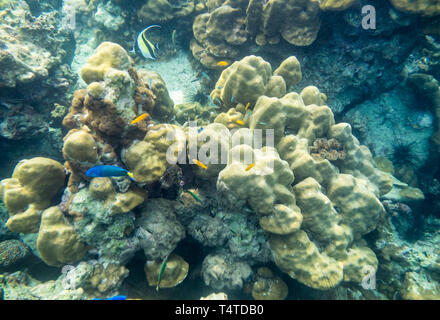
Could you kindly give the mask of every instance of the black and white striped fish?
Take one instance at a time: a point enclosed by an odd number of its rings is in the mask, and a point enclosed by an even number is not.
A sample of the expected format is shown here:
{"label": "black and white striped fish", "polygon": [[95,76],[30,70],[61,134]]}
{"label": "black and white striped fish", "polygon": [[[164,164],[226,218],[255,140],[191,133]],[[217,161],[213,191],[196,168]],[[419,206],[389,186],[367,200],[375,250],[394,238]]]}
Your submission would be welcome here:
{"label": "black and white striped fish", "polygon": [[136,44],[140,52],[145,58],[149,59],[153,59],[153,60],[158,58],[157,51],[159,50],[158,45],[154,45],[148,40],[147,36],[147,32],[152,28],[161,28],[161,26],[157,25],[151,25],[140,32],[134,45],[133,44],[133,48],[132,52],[135,53],[136,51]]}

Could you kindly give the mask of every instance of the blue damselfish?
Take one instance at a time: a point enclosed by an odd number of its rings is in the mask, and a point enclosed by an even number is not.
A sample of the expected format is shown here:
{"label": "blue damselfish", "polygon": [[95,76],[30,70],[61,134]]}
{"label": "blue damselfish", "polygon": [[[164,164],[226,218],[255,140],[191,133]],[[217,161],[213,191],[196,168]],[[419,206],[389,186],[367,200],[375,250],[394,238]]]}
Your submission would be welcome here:
{"label": "blue damselfish", "polygon": [[121,168],[117,166],[109,165],[100,165],[93,167],[86,172],[86,176],[91,177],[112,177],[123,176],[127,176],[133,180],[133,174],[125,169]]}
{"label": "blue damselfish", "polygon": [[[110,298],[106,298],[103,300],[127,300],[127,297],[123,295],[116,295],[118,296],[108,297]],[[92,300],[102,300],[102,299],[96,298],[94,299]]]}

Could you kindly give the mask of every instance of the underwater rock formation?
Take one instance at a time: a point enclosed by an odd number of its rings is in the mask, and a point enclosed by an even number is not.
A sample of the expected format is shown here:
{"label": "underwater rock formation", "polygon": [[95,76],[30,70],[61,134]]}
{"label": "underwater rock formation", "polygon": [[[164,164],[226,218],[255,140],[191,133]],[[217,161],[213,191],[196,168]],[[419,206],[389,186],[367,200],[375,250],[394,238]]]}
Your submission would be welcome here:
{"label": "underwater rock formation", "polygon": [[[69,59],[68,51],[74,47],[72,32],[56,22],[59,18],[58,11],[45,12],[37,17],[32,16],[30,9],[26,1],[11,1],[15,3],[6,6],[0,13],[2,22],[0,29],[1,52],[0,59],[0,64],[2,71],[0,78],[0,88],[13,88],[17,87],[26,88],[27,94],[46,98],[49,90],[51,95],[50,99],[54,99],[54,94],[63,95],[72,83],[74,78],[67,63]],[[59,73],[56,81],[49,76],[55,73]],[[29,98],[36,99],[37,97]]]}
{"label": "underwater rock formation", "polygon": [[[391,160],[396,169],[404,165],[408,165],[415,168],[419,168],[424,165],[429,157],[430,144],[429,142],[430,138],[434,133],[434,125],[433,113],[428,109],[423,110],[422,108],[416,109],[412,106],[417,105],[417,99],[407,90],[403,88],[396,88],[395,90],[383,94],[377,97],[373,100],[367,100],[344,114],[344,120],[348,122],[353,126],[353,130],[358,133],[359,137],[365,145],[367,145],[376,156],[383,156]],[[397,178],[402,179],[398,175]]]}
{"label": "underwater rock formation", "polygon": [[154,108],[154,115],[162,120],[168,120],[173,112],[174,101],[170,98],[165,82],[159,73],[145,69],[139,69],[138,73],[144,83],[148,84],[149,88],[153,93],[156,97]]}
{"label": "underwater rock formation", "polygon": [[136,230],[135,234],[139,242],[140,247],[144,250],[144,253],[148,260],[159,260],[163,259],[175,249],[180,240],[182,240],[185,236],[185,230],[176,218],[173,208],[173,202],[165,199],[150,199],[141,209],[141,216],[136,219]]}
{"label": "underwater rock formation", "polygon": [[84,291],[82,288],[72,289],[70,287],[66,287],[65,282],[61,277],[56,280],[50,280],[46,282],[42,282],[35,279],[28,274],[22,271],[17,271],[0,278],[0,288],[4,291],[4,300],[76,300],[87,299],[88,297],[84,295]]}
{"label": "underwater rock formation", "polygon": [[438,222],[431,218],[427,218],[426,225],[428,226],[422,235],[418,235],[420,230],[415,230],[416,224],[412,224],[409,234],[419,240],[414,241],[407,235],[400,233],[392,222],[399,217],[388,216],[384,222],[378,226],[378,236],[375,242],[375,247],[379,260],[379,266],[377,277],[381,279],[378,283],[378,289],[385,294],[390,299],[400,298],[414,300],[438,300],[440,297],[439,284],[440,276],[439,253],[437,249],[440,240],[437,233],[432,231],[438,229]]}
{"label": "underwater rock formation", "polygon": [[203,262],[201,274],[206,285],[208,285],[218,290],[227,289],[239,289],[243,287],[244,281],[250,277],[252,272],[251,268],[246,262],[234,261],[226,254],[222,253],[212,254],[205,257]]}
{"label": "underwater rock formation", "polygon": [[75,290],[79,289],[83,290],[85,295],[103,297],[112,296],[118,294],[118,290],[122,284],[123,280],[128,276],[129,272],[125,267],[113,262],[103,259],[98,260],[81,261],[76,267],[69,265],[64,266],[66,271],[59,279],[63,284],[66,289]]}
{"label": "underwater rock formation", "polygon": [[[67,129],[81,128],[86,125],[94,134],[108,142],[114,143],[123,140],[126,135],[137,134],[129,128],[140,130],[140,126],[130,127],[129,124],[137,115],[147,112],[151,113],[154,107],[155,96],[140,79],[133,67],[133,61],[122,47],[114,43],[104,42],[97,49],[94,55],[89,58],[88,62],[81,71],[81,76],[88,85],[86,91],[82,90],[76,92],[77,99],[73,99],[71,111],[63,120],[63,124]],[[143,98],[140,102],[136,98],[141,91]]]}

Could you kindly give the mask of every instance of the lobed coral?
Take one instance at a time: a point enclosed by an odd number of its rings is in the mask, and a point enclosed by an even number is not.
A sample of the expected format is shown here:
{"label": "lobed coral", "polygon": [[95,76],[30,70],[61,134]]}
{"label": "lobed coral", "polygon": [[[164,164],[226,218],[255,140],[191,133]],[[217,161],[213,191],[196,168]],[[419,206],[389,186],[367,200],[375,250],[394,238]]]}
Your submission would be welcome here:
{"label": "lobed coral", "polygon": [[[133,144],[128,148],[124,154],[124,161],[129,169],[133,173],[135,181],[142,183],[153,183],[159,180],[174,160],[176,163],[182,153],[186,148],[186,141],[183,132],[178,126],[169,124],[161,124],[151,127],[148,131],[143,140]],[[172,146],[171,152],[168,150]]]}
{"label": "lobed coral", "polygon": [[78,262],[86,252],[86,247],[73,227],[63,215],[62,211],[57,207],[52,207],[45,210],[42,215],[40,228],[38,233],[37,246],[41,259],[47,264],[51,266],[61,266],[70,263]]}
{"label": "lobed coral", "polygon": [[297,83],[301,80],[301,69],[298,60],[294,57],[289,57],[272,73],[271,65],[260,57],[250,55],[234,63],[223,71],[213,90],[210,95],[213,101],[224,108],[230,108],[235,106],[240,102],[244,107],[249,103],[250,107],[254,108],[256,102],[259,97],[263,95],[281,97],[286,93],[286,89]]}
{"label": "lobed coral", "polygon": [[[217,188],[230,190],[238,199],[246,200],[258,214],[261,227],[270,234],[269,242],[275,262],[280,269],[301,282],[314,288],[325,289],[335,287],[342,281],[359,281],[363,276],[361,266],[367,265],[377,269],[377,259],[374,254],[361,240],[362,235],[373,231],[385,212],[378,198],[391,190],[391,179],[377,169],[368,148],[359,145],[348,124],[335,124],[331,110],[327,106],[311,104],[306,106],[299,94],[293,92],[279,98],[260,96],[256,103],[249,121],[250,135],[257,129],[274,129],[274,141],[276,149],[269,147],[255,150],[249,142],[232,147],[228,164],[219,174]],[[326,159],[314,157],[310,154],[310,147],[315,142],[320,143],[318,139],[335,139],[345,151],[345,157],[340,157],[332,163]],[[247,153],[255,166],[247,172],[242,157]],[[315,96],[322,97],[318,89]],[[240,134],[240,130],[233,135]]]}
{"label": "lobed coral", "polygon": [[23,160],[17,164],[11,178],[2,180],[0,184],[0,198],[4,203],[10,215],[6,225],[12,232],[33,233],[38,232],[40,218],[42,211],[50,206],[54,196],[59,192],[64,185],[65,175],[64,169],[62,165],[56,161],[46,158],[39,157],[27,160]]}

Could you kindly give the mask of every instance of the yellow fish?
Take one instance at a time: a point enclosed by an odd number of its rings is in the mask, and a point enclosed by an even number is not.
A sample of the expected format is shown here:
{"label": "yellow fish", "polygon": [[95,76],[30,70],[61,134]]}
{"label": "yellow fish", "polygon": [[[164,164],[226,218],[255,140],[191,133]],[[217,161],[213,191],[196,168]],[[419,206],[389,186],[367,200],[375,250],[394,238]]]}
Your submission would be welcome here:
{"label": "yellow fish", "polygon": [[219,61],[217,64],[217,66],[221,66],[222,67],[227,66],[230,64],[226,61]]}
{"label": "yellow fish", "polygon": [[249,165],[245,170],[245,171],[249,171],[251,169],[255,166],[255,163],[253,163]]}
{"label": "yellow fish", "polygon": [[191,160],[197,165],[202,168],[206,170],[208,169],[208,167],[198,160],[196,159]]}
{"label": "yellow fish", "polygon": [[248,102],[245,108],[245,111],[247,111],[250,105],[250,102]]}
{"label": "yellow fish", "polygon": [[241,120],[237,120],[236,123],[240,125],[245,125],[245,123]]}
{"label": "yellow fish", "polygon": [[134,124],[139,122],[143,120],[149,116],[148,113],[144,113],[142,114],[130,122],[130,124]]}

